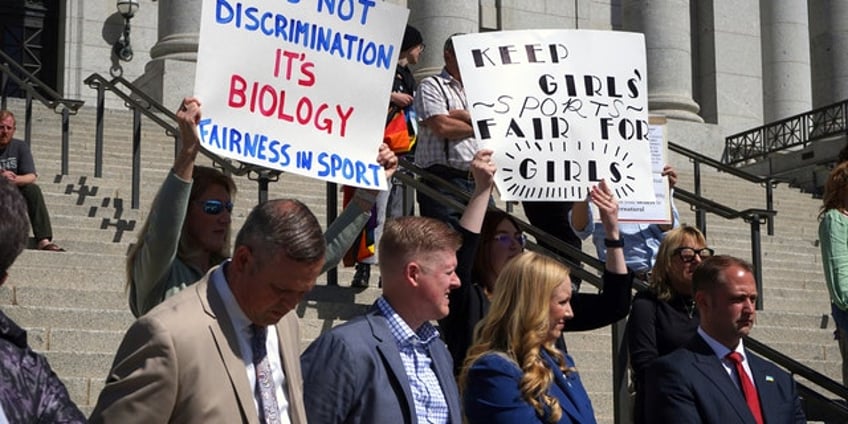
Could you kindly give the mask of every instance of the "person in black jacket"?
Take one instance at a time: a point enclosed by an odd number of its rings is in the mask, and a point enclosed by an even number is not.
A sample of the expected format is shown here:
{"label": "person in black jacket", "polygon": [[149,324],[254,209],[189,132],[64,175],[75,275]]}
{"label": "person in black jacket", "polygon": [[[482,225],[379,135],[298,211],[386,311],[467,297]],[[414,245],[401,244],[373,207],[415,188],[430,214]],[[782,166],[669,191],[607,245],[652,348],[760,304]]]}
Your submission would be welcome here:
{"label": "person in black jacket", "polygon": [[[477,152],[471,165],[471,172],[475,181],[475,189],[459,223],[459,230],[463,237],[463,245],[457,253],[458,267],[456,271],[462,285],[450,293],[450,314],[439,322],[441,333],[453,357],[455,370],[458,375],[473,337],[474,327],[487,313],[492,295],[496,289],[494,282],[505,264],[523,251],[526,238],[513,218],[505,212],[497,210],[486,211],[493,186],[495,167],[491,160],[492,150],[483,149]],[[571,302],[575,318],[568,321],[564,331],[586,331],[599,328],[616,322],[626,316],[630,307],[632,275],[627,272],[622,248],[613,246],[618,240],[618,203],[604,182],[592,189],[590,197],[601,211],[602,220],[608,235],[612,240],[603,277],[604,289],[600,294],[581,293],[575,294]],[[561,337],[557,344],[560,349],[567,352],[564,341]]]}
{"label": "person in black jacket", "polygon": [[699,321],[699,315],[695,305],[692,288],[692,279],[694,271],[702,261],[714,253],[707,245],[704,235],[695,227],[683,225],[668,232],[660,245],[655,266],[649,278],[650,284],[648,289],[637,294],[634,298],[627,324],[626,339],[628,345],[630,364],[634,372],[635,393],[634,416],[636,424],[644,423],[644,392],[645,371],[654,360],[671,352],[685,344],[695,336]]}
{"label": "person in black jacket", "polygon": [[[85,417],[71,400],[66,388],[50,367],[45,357],[32,351],[27,342],[26,332],[0,311],[0,383],[0,422],[17,423],[43,422],[56,423],[86,423]],[[6,281],[10,267],[25,247],[29,231],[29,224],[27,220],[25,200],[17,188],[4,178],[0,178],[0,285]]]}

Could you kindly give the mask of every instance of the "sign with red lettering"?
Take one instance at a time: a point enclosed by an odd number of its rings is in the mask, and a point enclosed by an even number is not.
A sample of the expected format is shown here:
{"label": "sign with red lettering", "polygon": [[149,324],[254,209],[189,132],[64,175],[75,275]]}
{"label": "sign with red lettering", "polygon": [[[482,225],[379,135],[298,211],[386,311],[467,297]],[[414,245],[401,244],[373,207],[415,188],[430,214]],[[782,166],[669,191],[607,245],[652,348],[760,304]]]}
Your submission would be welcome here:
{"label": "sign with red lettering", "polygon": [[269,168],[353,186],[385,190],[387,185],[383,170],[376,162],[378,148],[381,142],[391,87],[408,10],[385,2],[372,0],[203,0],[194,94],[203,102],[203,118],[198,126],[203,147],[216,155]]}
{"label": "sign with red lettering", "polygon": [[634,201],[653,201],[654,197],[649,140],[645,38],[638,33],[579,30],[526,30],[471,34],[455,37],[454,45],[467,96],[476,137],[495,152],[494,159],[497,165],[496,183],[503,200],[540,201],[554,200],[575,201],[586,199],[590,188],[605,178],[619,199]]}

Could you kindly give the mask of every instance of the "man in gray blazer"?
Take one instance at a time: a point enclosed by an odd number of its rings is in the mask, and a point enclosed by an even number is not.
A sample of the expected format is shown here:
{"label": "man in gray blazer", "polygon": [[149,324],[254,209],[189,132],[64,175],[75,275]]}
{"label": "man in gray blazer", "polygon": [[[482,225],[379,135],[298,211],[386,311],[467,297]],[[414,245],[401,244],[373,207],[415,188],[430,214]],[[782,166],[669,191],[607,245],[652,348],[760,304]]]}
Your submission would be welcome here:
{"label": "man in gray blazer", "polygon": [[273,200],[257,206],[249,215],[237,237],[232,259],[213,269],[198,283],[168,299],[137,320],[126,333],[89,422],[202,423],[216,422],[229,423],[290,422],[294,424],[306,424],[302,393],[302,379],[298,357],[300,338],[294,307],[313,286],[322,269],[326,248],[320,225],[306,206],[295,200]]}
{"label": "man in gray blazer", "polygon": [[460,286],[455,270],[457,263],[456,254],[461,242],[459,235],[444,223],[434,219],[421,217],[402,217],[387,222],[379,244],[380,268],[383,284],[383,296],[379,298],[369,312],[323,334],[308,347],[301,357],[304,379],[304,397],[308,422],[318,424],[341,423],[396,423],[441,422],[461,423],[458,389],[454,380],[452,358],[431,322],[445,317],[449,311],[449,291]]}

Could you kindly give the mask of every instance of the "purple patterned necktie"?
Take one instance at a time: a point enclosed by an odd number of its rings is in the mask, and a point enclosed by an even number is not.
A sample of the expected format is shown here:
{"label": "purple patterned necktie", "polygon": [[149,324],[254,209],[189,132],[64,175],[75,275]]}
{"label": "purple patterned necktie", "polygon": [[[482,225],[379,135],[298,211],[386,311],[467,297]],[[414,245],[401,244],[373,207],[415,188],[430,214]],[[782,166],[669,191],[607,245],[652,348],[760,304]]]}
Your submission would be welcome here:
{"label": "purple patterned necktie", "polygon": [[260,422],[268,424],[280,424],[279,415],[272,375],[270,364],[267,356],[266,345],[267,329],[263,326],[252,325],[251,328],[253,335],[252,340],[253,362],[255,370],[256,380],[256,393],[259,404],[259,408]]}

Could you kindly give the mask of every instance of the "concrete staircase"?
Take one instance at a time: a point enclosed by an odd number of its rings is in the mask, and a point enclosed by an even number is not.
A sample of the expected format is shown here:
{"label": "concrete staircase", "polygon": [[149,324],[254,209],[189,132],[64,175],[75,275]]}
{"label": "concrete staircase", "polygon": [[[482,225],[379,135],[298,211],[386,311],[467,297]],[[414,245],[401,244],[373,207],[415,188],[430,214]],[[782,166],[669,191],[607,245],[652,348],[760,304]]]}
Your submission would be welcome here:
{"label": "concrete staircase", "polygon": [[[9,281],[0,288],[0,308],[28,330],[30,343],[37,350],[43,352],[69,389],[73,398],[87,413],[93,407],[124,331],[133,320],[126,303],[124,258],[173,159],[173,140],[147,120],[143,123],[141,209],[130,210],[131,137],[129,112],[111,110],[106,117],[104,177],[93,178],[94,110],[86,106],[71,121],[71,150],[70,175],[60,177],[60,116],[36,107],[33,126],[33,148],[42,186],[52,218],[56,242],[69,250],[65,254],[26,250],[11,269]],[[764,236],[764,308],[759,317],[754,336],[834,379],[838,378],[840,360],[830,321],[822,328],[823,316],[829,309],[816,241],[818,202],[782,185],[776,192],[777,223],[775,237]],[[324,331],[364,311],[379,295],[373,275],[371,289],[348,288],[352,270],[340,270],[341,287],[326,286],[324,278],[297,310],[302,319],[303,347]],[[588,332],[567,334],[569,342],[601,423],[612,423],[612,390],[609,328]],[[763,190],[705,170],[705,195],[737,208],[764,207]],[[325,184],[285,173],[279,181],[270,185],[270,197],[296,197],[308,204],[325,223]],[[708,218],[708,240],[720,252],[749,258],[749,227],[745,223],[727,222],[712,216]],[[256,184],[242,177],[237,179],[239,189],[232,227],[238,229],[257,198]],[[691,172],[684,158],[672,157],[681,175],[680,186],[691,190]],[[18,136],[23,136],[23,104],[12,101],[10,107],[18,117]],[[679,205],[683,222],[694,223],[694,216],[683,203]],[[595,251],[589,241],[583,246],[587,252]]]}

